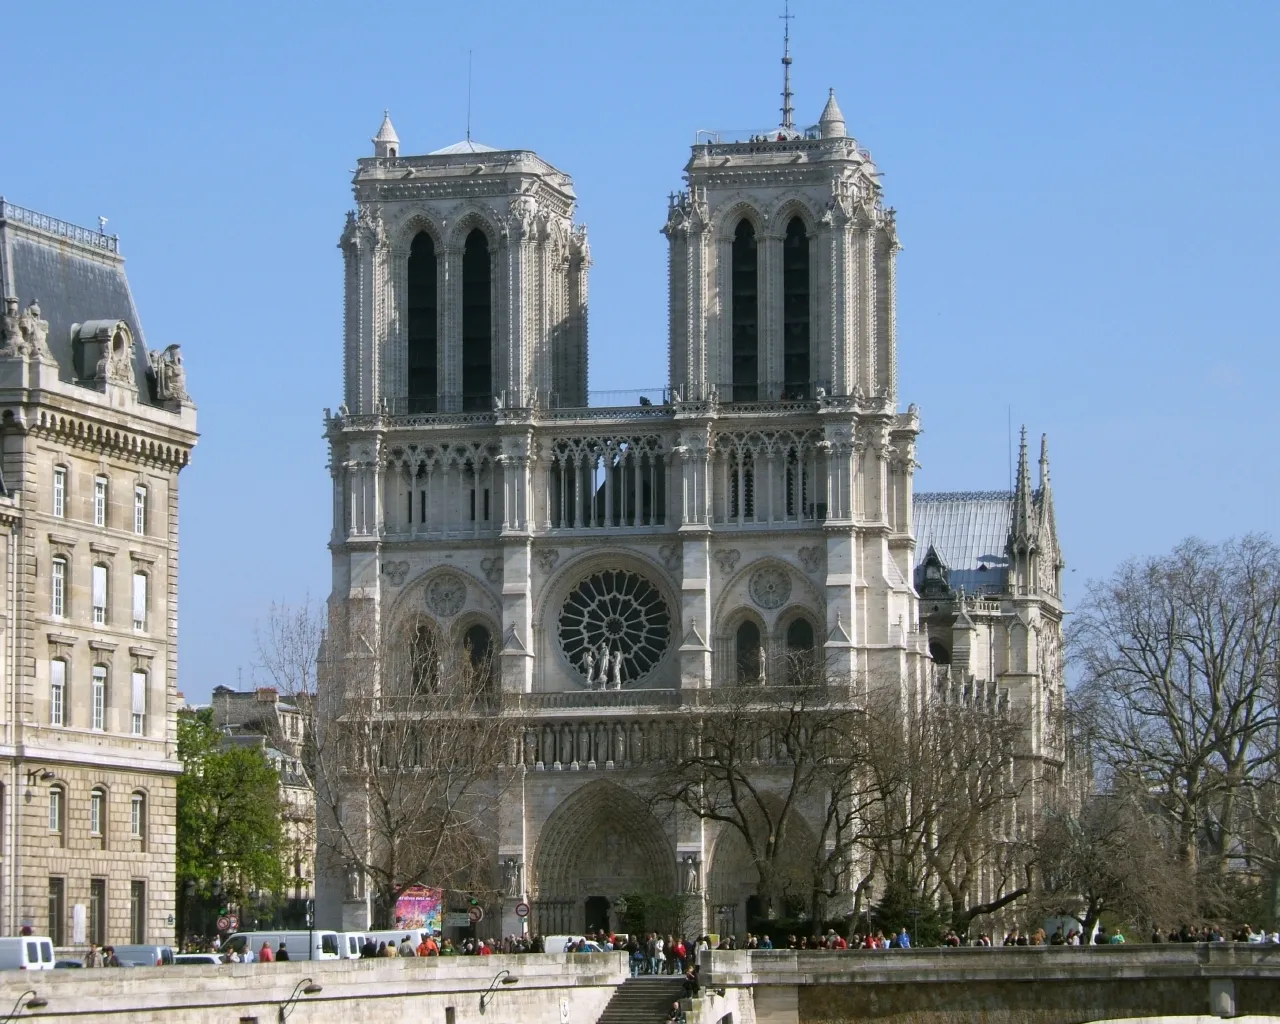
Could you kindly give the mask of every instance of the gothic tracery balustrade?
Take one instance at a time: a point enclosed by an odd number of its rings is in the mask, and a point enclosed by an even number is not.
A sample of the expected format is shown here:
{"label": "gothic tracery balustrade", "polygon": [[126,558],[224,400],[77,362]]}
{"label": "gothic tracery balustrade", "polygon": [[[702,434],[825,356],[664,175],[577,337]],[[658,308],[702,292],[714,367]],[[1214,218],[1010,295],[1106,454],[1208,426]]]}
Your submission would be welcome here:
{"label": "gothic tracery balustrade", "polygon": [[386,461],[384,524],[388,534],[432,537],[485,535],[497,532],[502,526],[502,471],[498,460],[499,448],[494,443],[457,441],[443,444],[409,445],[392,449]]}
{"label": "gothic tracery balustrade", "polygon": [[819,429],[804,430],[753,430],[715,433],[712,443],[713,524],[720,525],[776,524],[816,524],[825,518],[827,503],[825,494],[826,480],[822,456],[823,434]]}
{"label": "gothic tracery balustrade", "polygon": [[656,434],[630,436],[555,437],[541,443],[540,452],[547,476],[546,528],[557,530],[664,526],[667,519],[667,495],[671,492],[669,446],[665,438]]}

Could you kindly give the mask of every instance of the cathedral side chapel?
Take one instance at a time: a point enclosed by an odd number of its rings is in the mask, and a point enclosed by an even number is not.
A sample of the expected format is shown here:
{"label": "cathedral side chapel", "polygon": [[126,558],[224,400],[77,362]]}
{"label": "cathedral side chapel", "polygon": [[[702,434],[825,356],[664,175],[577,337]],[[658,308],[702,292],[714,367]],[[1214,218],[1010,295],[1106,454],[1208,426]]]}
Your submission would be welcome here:
{"label": "cathedral side chapel", "polygon": [[[470,139],[420,156],[405,155],[388,114],[354,176],[355,207],[341,236],[346,295],[344,404],[325,420],[333,485],[333,601],[371,604],[383,621],[407,623],[492,662],[501,691],[519,697],[530,722],[516,755],[522,780],[499,797],[492,933],[555,933],[618,925],[626,891],[691,894],[703,930],[740,931],[748,927],[754,870],[740,839],[697,819],[658,821],[646,803],[645,767],[663,756],[672,717],[690,693],[735,682],[782,683],[799,653],[837,677],[889,679],[906,694],[937,686],[1014,701],[1032,710],[1031,756],[1061,765],[1044,718],[1063,692],[1055,651],[1061,622],[1060,567],[1046,450],[1033,487],[1025,438],[1015,491],[912,495],[919,410],[899,407],[894,277],[899,235],[871,156],[850,134],[833,89],[813,127],[796,126],[788,81],[779,126],[738,136],[699,133],[661,229],[669,244],[669,379],[664,394],[626,406],[589,406],[587,309],[590,251],[571,178],[529,150],[491,148]],[[320,869],[318,922],[368,927],[371,901],[340,864]]]}

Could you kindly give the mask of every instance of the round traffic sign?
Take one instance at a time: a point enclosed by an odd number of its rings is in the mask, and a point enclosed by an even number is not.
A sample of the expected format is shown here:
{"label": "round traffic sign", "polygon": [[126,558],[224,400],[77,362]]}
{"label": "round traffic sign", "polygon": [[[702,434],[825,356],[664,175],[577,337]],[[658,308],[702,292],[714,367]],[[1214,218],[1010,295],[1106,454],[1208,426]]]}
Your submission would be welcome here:
{"label": "round traffic sign", "polygon": [[484,917],[484,909],[479,906],[473,906],[467,911],[468,917],[473,924],[481,922]]}
{"label": "round traffic sign", "polygon": [[519,902],[515,908],[515,914],[520,918],[524,918],[528,916],[530,912],[529,904],[525,902]]}
{"label": "round traffic sign", "polygon": [[216,923],[217,931],[224,932],[231,930],[230,918],[226,916],[222,916],[217,919]]}

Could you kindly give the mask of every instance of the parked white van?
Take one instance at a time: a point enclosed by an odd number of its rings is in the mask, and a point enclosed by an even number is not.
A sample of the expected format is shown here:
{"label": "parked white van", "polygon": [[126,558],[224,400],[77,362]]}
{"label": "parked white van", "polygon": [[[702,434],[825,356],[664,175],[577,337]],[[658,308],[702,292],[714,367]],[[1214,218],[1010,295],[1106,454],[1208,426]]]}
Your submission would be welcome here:
{"label": "parked white van", "polygon": [[0,937],[0,969],[43,970],[52,970],[54,966],[53,944],[50,937],[38,936],[19,936],[17,937]]}
{"label": "parked white van", "polygon": [[255,961],[264,941],[268,944],[274,956],[283,941],[290,960],[335,960],[341,958],[344,946],[337,931],[318,930],[259,931],[234,933],[224,942],[221,948],[224,953],[234,949],[243,952],[246,948],[253,952]]}
{"label": "parked white van", "polygon": [[364,934],[356,932],[339,932],[341,959],[361,959],[361,949],[364,939]]}

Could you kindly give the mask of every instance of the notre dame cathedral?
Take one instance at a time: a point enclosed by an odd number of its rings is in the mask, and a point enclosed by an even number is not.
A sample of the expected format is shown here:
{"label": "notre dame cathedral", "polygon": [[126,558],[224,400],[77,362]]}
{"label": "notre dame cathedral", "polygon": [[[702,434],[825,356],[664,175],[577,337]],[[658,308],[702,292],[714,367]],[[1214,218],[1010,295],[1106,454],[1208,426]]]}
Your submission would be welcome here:
{"label": "notre dame cathedral", "polygon": [[[943,685],[999,692],[1026,712],[1031,756],[1053,761],[1047,723],[1063,687],[1058,659],[1062,570],[1045,449],[1035,485],[1024,438],[1014,491],[912,494],[920,412],[898,396],[895,279],[898,232],[870,154],[851,136],[833,91],[812,128],[796,125],[787,87],[780,126],[739,136],[699,133],[661,228],[669,243],[669,379],[665,392],[619,407],[588,404],[588,243],[570,176],[527,150],[493,148],[468,140],[421,155],[405,154],[388,115],[354,174],[355,204],[339,242],[345,265],[345,392],[342,407],[326,419],[334,491],[333,602],[370,601],[383,621],[426,621],[446,642],[490,655],[503,692],[521,696],[530,723],[516,756],[522,781],[501,795],[492,855],[496,891],[505,892],[491,931],[572,932],[618,925],[617,896],[637,888],[695,895],[706,930],[742,931],[755,871],[737,837],[706,822],[661,823],[646,806],[645,762],[662,755],[661,731],[691,692],[744,679],[781,682],[793,655],[806,654],[836,676],[891,678],[908,694]],[[335,870],[319,877],[318,922],[367,928],[370,901]]]}

